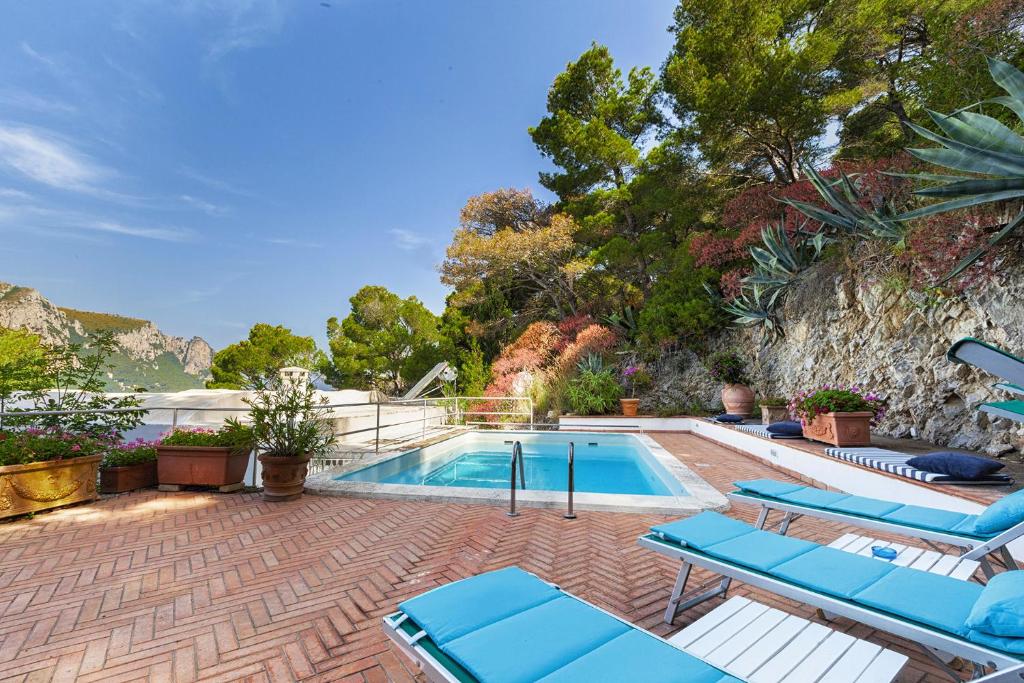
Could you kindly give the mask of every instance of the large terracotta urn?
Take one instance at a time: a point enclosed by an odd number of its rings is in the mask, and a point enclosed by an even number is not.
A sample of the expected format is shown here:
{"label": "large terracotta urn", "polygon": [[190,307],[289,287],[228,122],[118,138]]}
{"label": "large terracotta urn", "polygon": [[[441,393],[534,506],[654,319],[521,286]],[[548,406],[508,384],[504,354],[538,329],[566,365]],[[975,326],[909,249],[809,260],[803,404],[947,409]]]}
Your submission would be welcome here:
{"label": "large terracotta urn", "polygon": [[263,499],[272,502],[292,500],[300,497],[303,493],[304,483],[308,469],[309,455],[297,456],[260,454],[258,458],[262,466]]}
{"label": "large terracotta urn", "polygon": [[803,424],[803,434],[805,438],[832,444],[839,447],[856,446],[871,446],[870,431],[870,423],[874,413],[868,411],[862,412],[838,412],[819,414],[812,420]]}
{"label": "large terracotta urn", "polygon": [[721,394],[722,402],[725,408],[726,413],[730,414],[739,415],[745,418],[752,416],[755,399],[754,393],[748,386],[741,384],[726,384],[722,390]]}

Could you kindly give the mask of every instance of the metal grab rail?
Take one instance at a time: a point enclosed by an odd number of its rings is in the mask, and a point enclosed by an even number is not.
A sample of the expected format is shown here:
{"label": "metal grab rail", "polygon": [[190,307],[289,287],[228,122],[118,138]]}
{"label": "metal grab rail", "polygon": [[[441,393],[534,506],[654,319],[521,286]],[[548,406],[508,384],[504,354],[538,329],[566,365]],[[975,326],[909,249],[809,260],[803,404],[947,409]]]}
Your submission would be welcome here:
{"label": "metal grab rail", "polygon": [[521,483],[521,487],[525,490],[525,476],[521,444],[518,440],[513,443],[511,463],[510,488],[510,509],[506,516],[514,517],[520,515],[516,510],[516,471],[518,466]]}
{"label": "metal grab rail", "polygon": [[576,519],[573,506],[574,482],[574,442],[569,442],[568,447],[568,459],[567,508],[567,512],[563,517],[567,519]]}

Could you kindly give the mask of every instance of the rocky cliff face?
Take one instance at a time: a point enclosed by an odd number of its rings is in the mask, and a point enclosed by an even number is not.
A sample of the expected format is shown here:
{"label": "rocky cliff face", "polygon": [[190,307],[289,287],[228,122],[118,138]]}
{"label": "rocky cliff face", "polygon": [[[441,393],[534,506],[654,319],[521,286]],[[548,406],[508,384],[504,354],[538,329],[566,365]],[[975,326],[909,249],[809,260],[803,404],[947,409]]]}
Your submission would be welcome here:
{"label": "rocky cliff face", "polygon": [[[896,291],[882,283],[859,283],[825,263],[807,275],[786,302],[783,312],[786,337],[768,346],[758,330],[729,331],[714,342],[717,348],[735,348],[751,360],[752,385],[758,395],[791,396],[800,389],[839,382],[875,389],[890,399],[890,411],[877,431],[887,436],[921,439],[948,446],[982,451],[990,455],[1019,454],[1024,443],[1024,428],[1019,423],[991,417],[974,409],[979,403],[1012,398],[990,387],[997,379],[971,367],[950,362],[945,355],[952,342],[971,335],[1020,355],[1024,352],[1024,267],[1017,267],[990,283],[972,289],[963,296],[934,302],[912,293]],[[719,387],[712,382],[694,355],[666,357],[661,389],[648,396],[649,407],[656,410],[659,403],[717,405]]]}
{"label": "rocky cliff face", "polygon": [[209,344],[200,337],[185,338],[165,334],[149,321],[121,316],[80,311],[57,307],[35,289],[0,282],[0,327],[28,330],[39,335],[46,344],[55,345],[81,341],[90,333],[102,330],[112,331],[121,351],[113,361],[116,367],[108,376],[108,388],[115,389],[144,387],[150,390],[171,390],[200,387],[209,374],[213,351]]}

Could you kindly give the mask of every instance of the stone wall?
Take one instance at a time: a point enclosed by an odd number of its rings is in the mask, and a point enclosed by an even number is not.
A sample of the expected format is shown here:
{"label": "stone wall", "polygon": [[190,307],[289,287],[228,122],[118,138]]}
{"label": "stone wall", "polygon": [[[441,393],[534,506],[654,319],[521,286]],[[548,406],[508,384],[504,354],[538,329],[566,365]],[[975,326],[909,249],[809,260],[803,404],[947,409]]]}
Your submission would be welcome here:
{"label": "stone wall", "polygon": [[[786,337],[771,345],[765,343],[759,330],[729,330],[711,346],[736,349],[751,360],[752,386],[759,395],[791,396],[796,390],[828,383],[856,384],[879,391],[890,400],[890,411],[877,431],[887,436],[921,439],[942,445],[981,451],[993,456],[1020,455],[1024,440],[1024,425],[990,417],[973,409],[982,402],[1012,398],[990,388],[996,378],[967,366],[947,361],[945,354],[951,344],[962,337],[973,336],[1024,356],[1024,267],[1017,266],[994,281],[970,290],[962,296],[936,301],[877,283],[859,283],[832,264],[822,264],[806,274],[804,280],[789,296],[782,311]],[[657,369],[662,380],[641,406],[654,412],[662,406],[682,406],[695,401],[708,407],[718,404],[718,391],[695,355],[686,352],[662,358]]]}

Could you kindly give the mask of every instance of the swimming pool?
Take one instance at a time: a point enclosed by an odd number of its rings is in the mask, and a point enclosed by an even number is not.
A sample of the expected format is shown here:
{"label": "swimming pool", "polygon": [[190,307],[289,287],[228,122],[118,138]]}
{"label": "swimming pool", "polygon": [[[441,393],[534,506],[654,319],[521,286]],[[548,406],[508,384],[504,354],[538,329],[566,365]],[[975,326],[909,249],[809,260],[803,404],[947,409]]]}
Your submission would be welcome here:
{"label": "swimming pool", "polygon": [[685,489],[663,468],[638,439],[628,434],[512,434],[480,432],[450,440],[446,449],[418,449],[369,467],[339,476],[338,480],[429,486],[473,488],[510,488],[511,450],[515,441],[521,442],[524,467],[525,490],[566,491],[568,482],[567,456],[569,442],[574,443],[574,490],[582,492],[670,496],[687,494]]}
{"label": "swimming pool", "polygon": [[568,443],[574,443],[574,501],[576,509],[689,514],[709,509],[720,510],[729,507],[725,497],[649,436],[631,433],[503,431],[478,430],[458,433],[440,442],[399,453],[383,455],[355,465],[320,472],[307,478],[306,491],[327,495],[509,505],[512,445],[518,440],[522,447],[526,487],[517,487],[517,503],[529,507],[563,507],[567,505]]}

